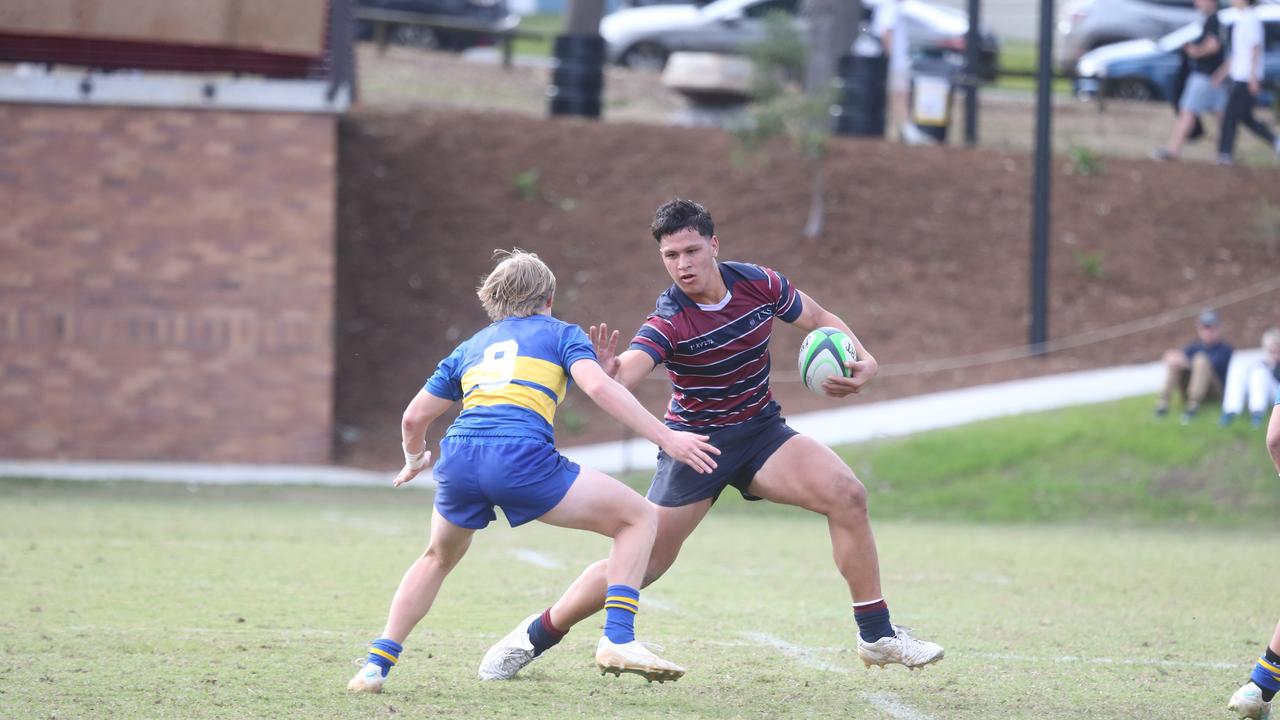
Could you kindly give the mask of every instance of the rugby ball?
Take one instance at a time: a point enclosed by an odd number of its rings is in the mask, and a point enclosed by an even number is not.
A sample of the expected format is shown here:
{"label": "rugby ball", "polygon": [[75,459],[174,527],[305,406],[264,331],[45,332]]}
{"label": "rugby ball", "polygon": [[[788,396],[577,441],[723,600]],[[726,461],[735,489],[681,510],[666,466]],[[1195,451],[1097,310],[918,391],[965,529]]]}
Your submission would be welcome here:
{"label": "rugby ball", "polygon": [[799,372],[804,385],[815,394],[826,396],[821,387],[823,380],[830,376],[851,376],[852,372],[845,363],[857,360],[856,350],[851,338],[836,328],[824,327],[815,330],[808,334],[800,346],[799,359]]}

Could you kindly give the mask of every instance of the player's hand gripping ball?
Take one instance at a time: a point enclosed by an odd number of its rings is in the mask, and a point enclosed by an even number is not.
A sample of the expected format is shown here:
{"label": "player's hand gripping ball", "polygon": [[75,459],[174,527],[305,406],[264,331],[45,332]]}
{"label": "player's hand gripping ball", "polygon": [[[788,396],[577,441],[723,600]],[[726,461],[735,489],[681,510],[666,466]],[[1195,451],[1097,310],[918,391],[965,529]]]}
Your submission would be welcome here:
{"label": "player's hand gripping ball", "polygon": [[830,376],[852,376],[852,371],[846,364],[857,360],[856,350],[853,342],[846,334],[836,328],[824,327],[810,332],[800,346],[799,359],[799,370],[802,380],[807,388],[816,394],[825,396],[822,387],[823,380]]}

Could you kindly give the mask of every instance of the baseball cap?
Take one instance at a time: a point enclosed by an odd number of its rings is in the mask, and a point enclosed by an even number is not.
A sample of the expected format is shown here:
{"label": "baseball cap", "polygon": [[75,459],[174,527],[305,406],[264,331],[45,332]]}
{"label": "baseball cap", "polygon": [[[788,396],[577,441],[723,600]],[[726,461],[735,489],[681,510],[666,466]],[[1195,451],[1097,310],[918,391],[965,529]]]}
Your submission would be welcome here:
{"label": "baseball cap", "polygon": [[1217,313],[1211,309],[1205,309],[1200,314],[1198,318],[1198,325],[1205,327],[1216,327],[1220,324],[1220,319]]}

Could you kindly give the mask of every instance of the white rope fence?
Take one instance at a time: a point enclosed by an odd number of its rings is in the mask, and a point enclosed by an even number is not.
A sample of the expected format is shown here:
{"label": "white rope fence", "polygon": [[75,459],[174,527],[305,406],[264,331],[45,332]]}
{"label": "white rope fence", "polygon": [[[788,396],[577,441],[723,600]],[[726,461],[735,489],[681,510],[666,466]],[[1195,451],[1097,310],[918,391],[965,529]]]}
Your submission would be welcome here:
{"label": "white rope fence", "polygon": [[[1043,345],[1044,352],[1056,352],[1084,347],[1144,333],[1154,329],[1194,318],[1205,308],[1221,308],[1240,303],[1280,289],[1280,276],[1276,276],[1237,290],[1150,316],[1049,341]],[[878,377],[901,377],[964,369],[1029,358],[1037,354],[1035,346],[1024,345],[956,357],[881,365]],[[799,371],[780,371],[775,367],[771,376],[771,382],[800,382]],[[666,381],[667,377],[654,374],[649,377]]]}

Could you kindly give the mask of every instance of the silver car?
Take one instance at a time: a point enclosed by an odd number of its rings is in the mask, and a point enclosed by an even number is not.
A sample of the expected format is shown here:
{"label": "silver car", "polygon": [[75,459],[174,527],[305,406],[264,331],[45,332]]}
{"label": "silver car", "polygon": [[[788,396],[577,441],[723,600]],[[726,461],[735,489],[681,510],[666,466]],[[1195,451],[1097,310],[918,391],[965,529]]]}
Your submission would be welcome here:
{"label": "silver car", "polygon": [[[765,40],[764,18],[775,11],[796,15],[799,0],[715,0],[701,7],[689,3],[652,5],[626,8],[604,16],[599,31],[607,43],[608,61],[635,68],[662,69],[670,53],[682,51],[741,53],[751,44]],[[966,13],[933,6],[918,0],[904,0],[903,8],[913,55],[937,57],[952,63],[962,62],[968,22]],[[993,35],[984,32],[981,53],[983,76],[994,74],[998,45]],[[864,7],[871,9],[885,0],[863,0]]]}
{"label": "silver car", "polygon": [[1055,53],[1058,66],[1063,72],[1071,73],[1078,61],[1085,53],[1105,45],[1136,39],[1155,39],[1200,18],[1191,0],[1067,0],[1060,7],[1056,30]]}

